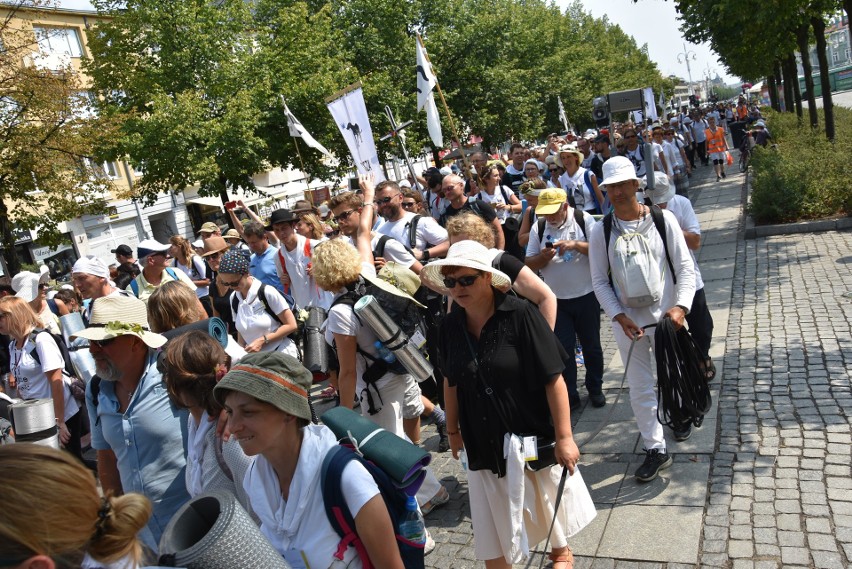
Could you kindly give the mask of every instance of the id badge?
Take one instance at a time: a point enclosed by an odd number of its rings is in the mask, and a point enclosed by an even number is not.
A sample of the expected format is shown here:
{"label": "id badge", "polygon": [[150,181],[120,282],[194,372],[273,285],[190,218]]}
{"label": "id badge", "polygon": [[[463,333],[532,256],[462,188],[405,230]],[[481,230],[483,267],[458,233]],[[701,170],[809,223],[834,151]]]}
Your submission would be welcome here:
{"label": "id badge", "polygon": [[523,452],[524,460],[527,462],[538,460],[537,436],[524,436],[523,439]]}
{"label": "id badge", "polygon": [[409,340],[414,346],[421,350],[426,343],[426,339],[423,335],[419,330],[414,330]]}

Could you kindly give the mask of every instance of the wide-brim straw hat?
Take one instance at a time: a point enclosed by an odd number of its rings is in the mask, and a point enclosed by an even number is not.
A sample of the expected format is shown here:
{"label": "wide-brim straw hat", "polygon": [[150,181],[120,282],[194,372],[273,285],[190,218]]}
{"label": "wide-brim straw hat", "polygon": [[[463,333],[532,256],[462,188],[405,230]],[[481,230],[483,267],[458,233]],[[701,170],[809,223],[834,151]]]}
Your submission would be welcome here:
{"label": "wide-brim straw hat", "polygon": [[111,295],[93,300],[91,316],[89,320],[89,327],[77,332],[72,336],[97,341],[109,340],[126,335],[138,336],[149,348],[160,348],[167,342],[167,338],[159,334],[150,331],[145,303],[135,297],[123,295]]}
{"label": "wide-brim straw hat", "polygon": [[203,240],[203,245],[204,251],[201,257],[206,257],[215,253],[222,252],[230,249],[230,245],[226,242],[224,238],[219,236],[212,236]]}
{"label": "wide-brim straw hat", "polygon": [[492,267],[489,261],[493,256],[486,247],[479,243],[471,240],[464,240],[454,244],[449,248],[446,258],[430,262],[421,271],[420,278],[423,283],[431,289],[445,295],[449,292],[443,282],[444,277],[441,272],[442,267],[448,266],[453,267],[465,267],[492,274],[492,285],[496,288],[504,290],[511,286],[511,279],[504,273]]}

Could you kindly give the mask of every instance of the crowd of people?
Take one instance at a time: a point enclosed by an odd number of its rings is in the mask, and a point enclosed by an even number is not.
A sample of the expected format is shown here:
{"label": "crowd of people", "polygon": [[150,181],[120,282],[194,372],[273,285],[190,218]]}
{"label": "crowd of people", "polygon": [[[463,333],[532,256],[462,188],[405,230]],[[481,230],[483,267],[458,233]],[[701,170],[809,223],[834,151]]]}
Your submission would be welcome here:
{"label": "crowd of people", "polygon": [[[90,566],[153,554],[169,521],[190,498],[215,489],[233,493],[272,544],[287,560],[305,557],[312,567],[332,567],[339,541],[325,516],[317,478],[324,457],[337,442],[332,432],[317,423],[313,404],[322,400],[355,410],[393,434],[421,445],[420,420],[432,420],[439,431],[438,451],[465,457],[476,555],[490,568],[509,567],[529,553],[517,540],[533,545],[544,538],[556,510],[554,468],[574,472],[581,455],[572,436],[571,416],[584,406],[605,407],[601,321],[607,322],[626,365],[630,401],[647,455],[635,478],[648,483],[672,463],[658,412],[652,368],[654,324],[664,317],[689,329],[698,346],[706,381],[717,373],[709,352],[713,328],[695,255],[701,244],[701,228],[686,193],[695,168],[713,166],[718,180],[726,175],[727,125],[740,111],[691,109],[647,125],[621,124],[607,130],[549,137],[543,146],[512,144],[506,157],[473,153],[469,172],[460,167],[430,168],[420,178],[374,184],[371,176],[359,176],[359,190],[337,194],[319,209],[307,202],[274,211],[266,221],[241,203],[228,210],[235,228],[224,233],[215,223],[205,223],[195,244],[180,236],[115,248],[116,266],[86,255],[73,264],[72,283],[51,295],[46,274],[22,272],[0,286],[0,333],[8,337],[3,401],[52,398],[64,454],[42,449],[0,449],[0,466],[16,480],[32,476],[74,478],[81,505],[74,521],[61,516],[48,523],[68,523],[69,539],[55,540],[36,524],[0,523],[13,564],[40,557],[65,560],[85,556]],[[378,282],[422,315],[425,348],[435,372],[426,380],[388,362],[378,334],[357,315],[351,297]],[[375,566],[402,567],[398,552],[381,546],[396,533],[374,480],[355,463],[344,470],[342,488],[359,537]],[[86,340],[96,371],[81,402],[74,396],[59,343],[64,315],[80,313],[86,327],[64,335]],[[307,312],[322,309],[328,360],[327,388],[310,393],[317,377],[305,368],[303,330]],[[449,494],[429,468],[415,498],[423,516],[450,501]],[[554,568],[573,567],[568,528],[560,521],[550,538]],[[89,432],[97,458],[97,477],[105,498],[93,494],[94,480],[81,469],[82,437]],[[228,338],[217,340],[194,324],[215,317],[224,321]],[[673,427],[675,441],[690,437],[692,423]],[[544,462],[538,470],[529,468],[529,452]],[[526,485],[535,495],[526,502],[517,491]],[[353,550],[342,561],[358,564]],[[538,516],[523,507],[535,502]]]}

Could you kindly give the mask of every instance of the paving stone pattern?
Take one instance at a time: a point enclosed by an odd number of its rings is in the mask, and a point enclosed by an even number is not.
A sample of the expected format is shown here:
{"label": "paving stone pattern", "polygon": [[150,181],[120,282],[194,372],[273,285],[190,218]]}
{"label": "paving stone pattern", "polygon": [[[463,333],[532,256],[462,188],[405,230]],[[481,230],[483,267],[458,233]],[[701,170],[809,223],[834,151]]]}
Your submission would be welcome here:
{"label": "paving stone pattern", "polygon": [[[842,296],[852,289],[852,233],[840,231],[743,240],[744,177],[730,169],[728,178],[717,184],[710,166],[695,172],[689,192],[702,226],[703,238],[698,257],[715,326],[711,355],[719,370],[713,386],[713,408],[689,440],[677,444],[667,431],[668,445],[675,464],[649,484],[637,484],[632,474],[644,458],[626,387],[621,391],[623,368],[606,317],[601,324],[606,366],[604,385],[609,405],[595,410],[584,400],[584,409],[572,418],[579,443],[604,423],[599,435],[581,447],[581,469],[597,506],[597,519],[570,540],[578,569],[677,569],[707,567],[740,569],[801,568],[852,568],[852,432],[850,428],[852,361],[852,299]],[[433,456],[432,468],[451,493],[451,501],[425,518],[437,546],[425,563],[432,568],[483,567],[475,561],[465,473],[450,453],[436,454],[437,438],[433,426],[425,426],[421,437]],[[539,567],[544,544],[539,544],[526,567]]]}

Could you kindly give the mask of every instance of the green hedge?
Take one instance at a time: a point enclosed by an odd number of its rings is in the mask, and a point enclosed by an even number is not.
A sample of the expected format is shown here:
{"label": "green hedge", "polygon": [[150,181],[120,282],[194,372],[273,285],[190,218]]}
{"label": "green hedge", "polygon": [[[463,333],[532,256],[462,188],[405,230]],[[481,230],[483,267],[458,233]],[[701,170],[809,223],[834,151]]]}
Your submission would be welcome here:
{"label": "green hedge", "polygon": [[[828,142],[822,129],[812,130],[805,120],[800,124],[796,114],[767,112],[765,119],[776,147],[756,148],[751,161],[752,173],[752,191],[748,211],[758,224],[779,223],[841,215],[852,215],[852,110],[835,106],[836,142]],[[820,108],[820,125],[823,122]]]}

